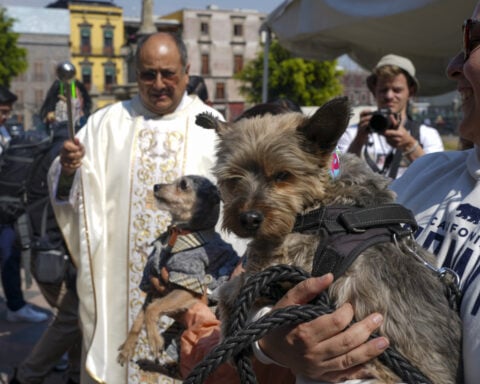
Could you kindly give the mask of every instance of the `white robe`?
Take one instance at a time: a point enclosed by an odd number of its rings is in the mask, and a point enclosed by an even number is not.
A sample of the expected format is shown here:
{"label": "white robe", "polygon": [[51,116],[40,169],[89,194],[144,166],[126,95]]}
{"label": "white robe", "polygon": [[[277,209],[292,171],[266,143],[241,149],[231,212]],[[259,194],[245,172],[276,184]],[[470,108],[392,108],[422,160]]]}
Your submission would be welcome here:
{"label": "white robe", "polygon": [[[172,181],[180,175],[189,174],[200,174],[212,177],[210,171],[214,157],[215,132],[195,125],[195,116],[201,112],[208,111],[221,118],[219,113],[201,102],[197,97],[192,98],[185,95],[180,105],[174,113],[160,117],[153,114],[143,107],[138,97],[128,101],[116,103],[100,110],[91,116],[86,125],[77,135],[87,151],[82,163],[81,172],[77,172],[68,202],[53,201],[57,218],[78,269],[77,287],[80,300],[79,314],[84,338],[87,373],[97,381],[114,384],[148,382],[146,374],[140,371],[135,363],[130,363],[128,369],[119,365],[116,361],[119,346],[124,342],[129,328],[143,302],[143,294],[138,288],[146,258],[151,249],[150,243],[165,230],[169,222],[169,215],[156,208],[153,197],[153,184]],[[50,169],[51,196],[55,196],[60,167],[58,157]],[[140,341],[134,359],[147,357],[150,352],[145,344]]]}

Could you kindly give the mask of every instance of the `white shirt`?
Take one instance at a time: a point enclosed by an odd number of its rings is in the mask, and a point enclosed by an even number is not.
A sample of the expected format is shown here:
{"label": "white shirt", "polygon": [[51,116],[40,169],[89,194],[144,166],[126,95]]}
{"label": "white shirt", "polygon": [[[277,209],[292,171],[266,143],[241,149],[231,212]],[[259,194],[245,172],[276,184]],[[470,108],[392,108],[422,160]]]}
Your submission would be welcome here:
{"label": "white shirt", "polygon": [[480,174],[479,147],[465,151],[450,151],[424,156],[414,162],[403,176],[392,184],[392,188],[398,195],[398,202],[413,210],[420,230],[415,234],[417,242],[437,256],[439,266],[449,267],[459,274],[461,281],[461,290],[463,295],[460,311],[463,327],[463,357],[465,377],[464,384],[478,384],[480,376]]}
{"label": "white shirt", "polygon": [[[376,164],[379,169],[382,170],[386,159],[389,154],[394,151],[394,148],[389,145],[383,135],[376,133],[370,133],[366,146],[368,155]],[[443,143],[437,129],[421,124],[419,131],[419,138],[425,154],[442,151],[444,150]],[[349,146],[357,135],[358,125],[350,125],[339,140],[338,145],[340,151],[344,153],[348,151]],[[407,164],[401,162],[398,170],[397,177],[398,178],[403,175],[408,166]],[[364,158],[364,146],[361,151],[361,157]]]}

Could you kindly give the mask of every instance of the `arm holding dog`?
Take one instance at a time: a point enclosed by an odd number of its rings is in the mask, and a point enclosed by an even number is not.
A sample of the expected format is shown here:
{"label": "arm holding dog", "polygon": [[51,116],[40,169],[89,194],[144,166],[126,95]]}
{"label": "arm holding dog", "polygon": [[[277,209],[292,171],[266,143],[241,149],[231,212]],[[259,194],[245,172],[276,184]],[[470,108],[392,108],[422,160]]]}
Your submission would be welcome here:
{"label": "arm holding dog", "polygon": [[[383,353],[389,346],[388,340],[384,337],[380,337],[367,341],[371,333],[375,331],[382,323],[382,316],[375,313],[349,327],[353,318],[353,310],[350,304],[345,304],[331,314],[321,316],[313,321],[289,328],[271,332],[258,342],[263,352],[280,364],[288,367],[297,375],[315,380],[336,381],[355,378],[362,378],[362,365]],[[333,280],[333,275],[329,274],[318,278],[310,278],[293,287],[272,309],[277,309],[292,305],[299,305],[306,304],[330,285]]]}
{"label": "arm holding dog", "polygon": [[[344,305],[332,314],[322,316],[313,321],[291,328],[278,330],[270,333],[259,341],[261,350],[284,367],[274,367],[254,361],[255,370],[260,383],[280,382],[272,379],[271,375],[281,371],[280,377],[285,374],[285,368],[296,374],[321,380],[336,381],[347,378],[362,377],[362,364],[380,355],[389,346],[388,339],[381,337],[366,342],[371,333],[381,325],[382,317],[375,313],[347,329],[353,318],[353,311],[350,305]],[[216,346],[220,339],[220,322],[205,304],[198,303],[178,319],[186,328],[181,338],[181,376],[186,377],[195,366],[199,362]],[[317,278],[310,278],[294,287],[276,304],[275,309],[291,305],[305,304],[328,287],[332,280],[332,274]],[[223,382],[217,377],[237,379],[234,367],[223,365],[206,381],[210,383]]]}

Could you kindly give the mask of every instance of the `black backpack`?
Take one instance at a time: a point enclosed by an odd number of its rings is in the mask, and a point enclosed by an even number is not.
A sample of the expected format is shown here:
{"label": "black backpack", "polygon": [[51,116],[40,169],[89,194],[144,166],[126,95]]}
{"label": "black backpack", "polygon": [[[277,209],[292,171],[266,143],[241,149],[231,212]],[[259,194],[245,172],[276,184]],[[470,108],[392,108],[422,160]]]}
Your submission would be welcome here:
{"label": "black backpack", "polygon": [[26,184],[27,209],[28,227],[29,236],[23,244],[28,244],[31,250],[32,266],[32,273],[38,283],[49,284],[59,284],[64,280],[69,289],[75,289],[76,271],[69,257],[67,248],[60,229],[57,223],[50,201],[47,179],[50,166],[59,153],[64,141],[70,138],[66,121],[50,124],[50,131],[52,135],[52,140],[48,150],[39,157],[33,173]]}
{"label": "black backpack", "polygon": [[40,160],[48,151],[52,142],[52,136],[34,131],[27,131],[13,137],[7,150],[3,152],[0,158],[0,224],[14,224],[20,216],[25,213],[27,204],[26,195],[27,186],[35,172]]}

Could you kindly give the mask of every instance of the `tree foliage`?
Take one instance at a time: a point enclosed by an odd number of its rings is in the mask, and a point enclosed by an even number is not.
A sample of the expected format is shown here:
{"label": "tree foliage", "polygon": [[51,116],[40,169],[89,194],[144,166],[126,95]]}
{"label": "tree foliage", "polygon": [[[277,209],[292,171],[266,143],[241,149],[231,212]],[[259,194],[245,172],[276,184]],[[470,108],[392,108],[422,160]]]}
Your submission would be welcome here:
{"label": "tree foliage", "polygon": [[12,26],[13,28],[14,19],[7,17],[5,9],[0,8],[0,84],[9,87],[11,79],[24,72],[27,68],[27,49],[17,46],[17,41],[19,37],[18,33],[13,32]]}
{"label": "tree foliage", "polygon": [[[268,64],[269,68],[268,87],[268,100],[280,98],[287,98],[302,106],[316,106],[324,103],[333,97],[341,94],[343,89],[340,78],[344,72],[337,69],[337,61],[313,61],[295,57],[275,40],[270,44]],[[264,54],[262,50],[255,59],[247,63],[242,71],[234,77],[241,81],[240,92],[249,102],[258,103],[262,101],[262,90]]]}

